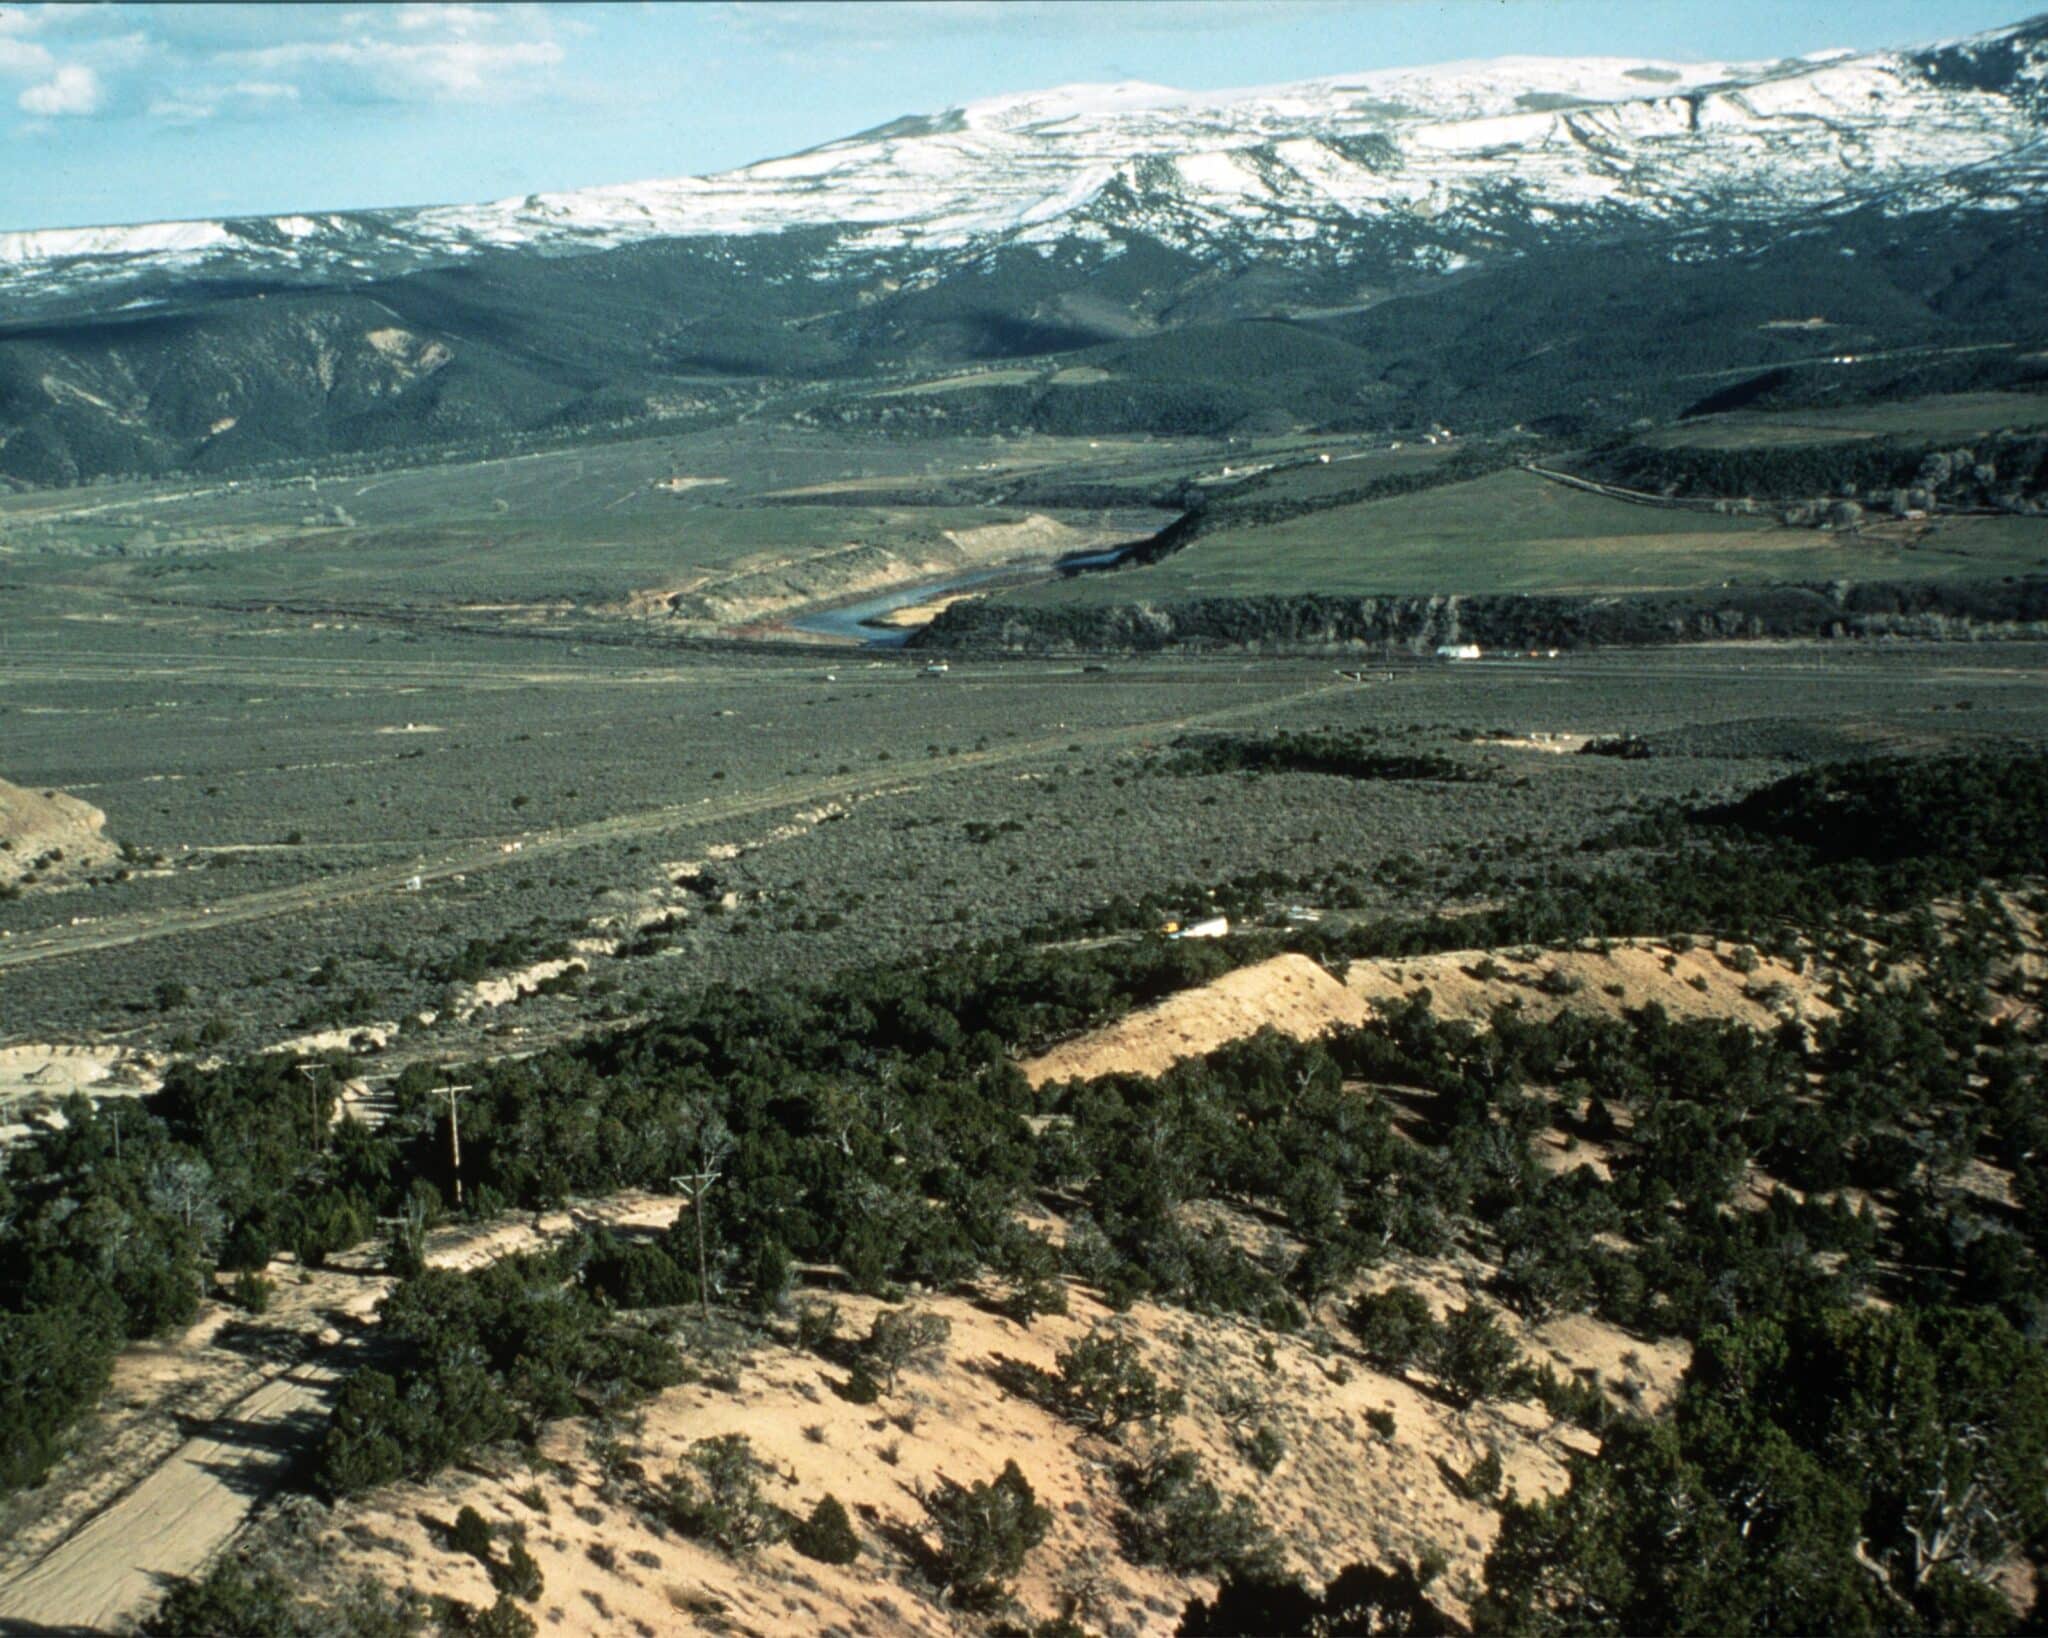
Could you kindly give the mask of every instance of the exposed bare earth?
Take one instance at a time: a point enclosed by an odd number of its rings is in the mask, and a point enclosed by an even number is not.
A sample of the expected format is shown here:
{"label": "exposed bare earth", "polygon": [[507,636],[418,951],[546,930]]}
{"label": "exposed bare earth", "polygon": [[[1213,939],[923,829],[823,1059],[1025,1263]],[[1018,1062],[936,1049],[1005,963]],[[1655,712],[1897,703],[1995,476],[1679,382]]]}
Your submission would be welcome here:
{"label": "exposed bare earth", "polygon": [[31,1111],[51,1108],[76,1091],[98,1096],[143,1096],[159,1085],[154,1062],[116,1046],[55,1043],[26,1043],[0,1048],[0,1144],[7,1142],[6,1130]]}
{"label": "exposed bare earth", "polygon": [[1130,537],[1128,528],[1076,526],[1039,513],[1018,521],[939,531],[920,542],[893,535],[888,546],[858,540],[808,551],[758,553],[729,566],[633,594],[615,611],[636,616],[667,616],[722,625],[759,621],[812,605],[873,595],[956,571],[1043,561],[1112,544]]}
{"label": "exposed bare earth", "polygon": [[1569,1008],[1611,1014],[1656,1002],[1674,1017],[1720,1017],[1769,1031],[1787,1016],[1821,1017],[1832,1013],[1813,977],[1754,951],[1738,956],[1733,947],[1682,939],[1618,941],[1604,947],[1503,951],[1467,950],[1413,958],[1353,962],[1341,982],[1306,956],[1289,953],[1224,975],[1021,1062],[1031,1086],[1112,1074],[1150,1075],[1268,1027],[1301,1040],[1367,1021],[1377,1004],[1410,1000],[1426,990],[1436,1016],[1483,1024],[1503,1004],[1540,1019]]}
{"label": "exposed bare earth", "polygon": [[[693,1384],[664,1393],[619,1439],[645,1481],[665,1478],[698,1439],[743,1432],[766,1465],[766,1497],[801,1517],[829,1492],[853,1514],[863,1556],[846,1569],[816,1563],[783,1544],[737,1559],[682,1538],[633,1504],[641,1480],[601,1470],[587,1423],[561,1423],[545,1439],[540,1461],[394,1487],[337,1510],[314,1544],[338,1569],[486,1605],[496,1596],[482,1569],[433,1530],[467,1504],[523,1538],[543,1570],[545,1590],[532,1609],[546,1631],[953,1633],[966,1630],[903,1546],[924,1524],[919,1496],[943,1476],[964,1484],[992,1477],[1013,1457],[1055,1517],[1050,1535],[1028,1562],[1017,1593],[1032,1619],[1053,1615],[1071,1600],[1088,1629],[1171,1633],[1188,1597],[1212,1584],[1129,1563],[1118,1554],[1116,1465],[1151,1436],[1133,1434],[1121,1445],[1084,1433],[1009,1386],[1017,1366],[1051,1370],[1057,1350],[1109,1314],[1077,1291],[1071,1316],[1040,1319],[1029,1331],[958,1297],[923,1302],[953,1324],[944,1362],[912,1375],[882,1405],[856,1405],[837,1394],[846,1372],[794,1347],[767,1341],[728,1363],[738,1387]],[[1125,1320],[1160,1375],[1186,1389],[1189,1407],[1168,1430],[1226,1493],[1248,1493],[1310,1580],[1320,1581],[1354,1559],[1409,1559],[1434,1546],[1450,1560],[1439,1592],[1458,1610],[1476,1590],[1498,1517],[1450,1488],[1442,1466],[1464,1472],[1489,1448],[1499,1449],[1509,1480],[1524,1497],[1561,1488],[1566,1454],[1598,1445],[1531,1404],[1501,1403],[1459,1411],[1414,1385],[1297,1338],[1274,1338],[1249,1324],[1139,1305]],[[1684,1347],[1650,1347],[1584,1317],[1517,1333],[1533,1357],[1591,1370],[1659,1405],[1686,1365]],[[1262,1475],[1239,1449],[1218,1407],[1234,1393],[1256,1395],[1288,1449],[1275,1473]],[[1463,1272],[1446,1263],[1390,1268],[1440,1305],[1466,1302]],[[849,1330],[864,1331],[876,1303],[843,1298]],[[1367,1410],[1393,1412],[1395,1436],[1382,1440],[1364,1420]]]}
{"label": "exposed bare earth", "polygon": [[88,803],[57,790],[33,790],[0,780],[0,887],[19,885],[33,873],[46,880],[62,879],[85,867],[103,864],[116,856],[116,846],[103,835],[105,813]]}
{"label": "exposed bare earth", "polygon": [[1181,992],[1115,1023],[1068,1041],[1020,1065],[1031,1086],[1114,1073],[1154,1076],[1184,1059],[1200,1056],[1267,1026],[1299,1039],[1309,1039],[1337,1026],[1359,1026],[1371,1016],[1369,1004],[1309,958],[1292,952],[1230,973],[1207,985]]}
{"label": "exposed bare earth", "polygon": [[1399,960],[1353,962],[1345,978],[1346,989],[1370,1002],[1399,1001],[1429,990],[1432,1011],[1439,1017],[1484,1024],[1497,1006],[1510,1005],[1535,1018],[1549,1018],[1566,1009],[1612,1015],[1654,1003],[1676,1018],[1722,1018],[1768,1033],[1788,1016],[1819,1018],[1833,1015],[1815,978],[1748,947],[1684,938],[1615,941],[1604,946],[1461,951]]}

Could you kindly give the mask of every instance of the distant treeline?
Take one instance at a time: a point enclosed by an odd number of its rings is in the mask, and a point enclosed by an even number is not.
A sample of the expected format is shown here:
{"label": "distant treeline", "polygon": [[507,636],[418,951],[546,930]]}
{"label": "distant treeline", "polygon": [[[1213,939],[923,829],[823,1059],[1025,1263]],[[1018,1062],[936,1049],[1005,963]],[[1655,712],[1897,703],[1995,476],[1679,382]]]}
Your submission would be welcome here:
{"label": "distant treeline", "polygon": [[1041,652],[1151,651],[1172,648],[1303,651],[1363,648],[1426,653],[1443,644],[1468,643],[1504,650],[1654,645],[1745,638],[1908,636],[1958,638],[2048,634],[2048,577],[1934,583],[1857,581],[1636,594],[1612,597],[1499,595],[1273,596],[1195,597],[1171,601],[1093,606],[1034,605],[979,598],[953,604],[909,641],[920,648]]}
{"label": "distant treeline", "polygon": [[1925,440],[1878,439],[1731,448],[1621,444],[1594,451],[1574,466],[1583,474],[1625,487],[1686,498],[1750,497],[1780,501],[1832,496],[1897,505],[2020,508],[2048,491],[2048,436],[2001,434],[1966,444],[1936,446]]}

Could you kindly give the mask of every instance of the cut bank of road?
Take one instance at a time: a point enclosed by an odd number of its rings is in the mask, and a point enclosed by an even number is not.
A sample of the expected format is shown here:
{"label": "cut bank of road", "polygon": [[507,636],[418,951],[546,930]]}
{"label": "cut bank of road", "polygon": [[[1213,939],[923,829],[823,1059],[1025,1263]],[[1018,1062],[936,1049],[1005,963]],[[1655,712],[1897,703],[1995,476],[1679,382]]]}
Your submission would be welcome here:
{"label": "cut bank of road", "polygon": [[[728,823],[785,808],[858,797],[876,789],[902,787],[906,772],[897,769],[774,783],[750,792],[619,815],[560,830],[470,842],[407,862],[327,876],[316,881],[224,899],[208,906],[126,915],[24,934],[0,944],[0,970],[180,935],[276,918],[403,890],[414,877],[423,884],[563,852],[647,836]],[[1265,695],[1253,701],[1206,711],[1090,729],[1062,730],[1055,735],[962,754],[920,769],[914,778],[923,780],[1085,748],[1108,747],[1270,711],[1354,686],[1340,681]]]}

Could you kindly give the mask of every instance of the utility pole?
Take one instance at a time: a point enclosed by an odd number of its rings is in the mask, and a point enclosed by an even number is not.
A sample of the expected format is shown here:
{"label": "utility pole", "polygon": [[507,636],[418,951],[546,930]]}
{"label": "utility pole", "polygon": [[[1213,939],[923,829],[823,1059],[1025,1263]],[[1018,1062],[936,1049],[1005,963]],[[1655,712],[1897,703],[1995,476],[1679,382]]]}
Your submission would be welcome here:
{"label": "utility pole", "polygon": [[671,1185],[689,1201],[695,1223],[700,1280],[700,1301],[703,1317],[708,1325],[710,1318],[707,1248],[704,1209],[704,1197],[710,1186],[721,1175],[719,1166],[707,1158],[705,1170],[671,1177]]}
{"label": "utility pole", "polygon": [[454,1204],[459,1207],[463,1201],[459,1128],[458,1095],[474,1088],[472,1084],[441,1086],[433,1090],[447,1099],[449,1119],[450,1153]]}
{"label": "utility pole", "polygon": [[322,1066],[300,1062],[296,1067],[308,1077],[309,1107],[313,1148],[317,1154],[324,1152],[324,1124],[321,1117],[319,1089],[319,1078]]}

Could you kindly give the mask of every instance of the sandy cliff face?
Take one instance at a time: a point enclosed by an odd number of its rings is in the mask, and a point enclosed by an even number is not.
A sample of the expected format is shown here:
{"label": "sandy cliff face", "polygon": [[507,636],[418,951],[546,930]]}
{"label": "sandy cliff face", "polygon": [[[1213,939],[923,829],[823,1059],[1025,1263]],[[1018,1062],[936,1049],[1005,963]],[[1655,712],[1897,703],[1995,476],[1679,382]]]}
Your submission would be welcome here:
{"label": "sandy cliff face", "polygon": [[80,869],[108,861],[117,855],[117,846],[104,836],[105,813],[88,803],[55,790],[27,789],[0,779],[0,887],[29,888],[66,877]]}

